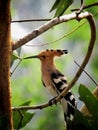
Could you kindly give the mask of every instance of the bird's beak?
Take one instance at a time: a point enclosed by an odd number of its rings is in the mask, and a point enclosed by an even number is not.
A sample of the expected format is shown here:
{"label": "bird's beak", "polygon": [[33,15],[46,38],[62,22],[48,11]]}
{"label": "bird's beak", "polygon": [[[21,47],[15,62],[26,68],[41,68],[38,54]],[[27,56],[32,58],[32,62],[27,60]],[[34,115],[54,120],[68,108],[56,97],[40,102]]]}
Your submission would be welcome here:
{"label": "bird's beak", "polygon": [[31,56],[23,58],[24,59],[28,59],[35,58],[39,58],[39,56],[37,55],[33,56]]}

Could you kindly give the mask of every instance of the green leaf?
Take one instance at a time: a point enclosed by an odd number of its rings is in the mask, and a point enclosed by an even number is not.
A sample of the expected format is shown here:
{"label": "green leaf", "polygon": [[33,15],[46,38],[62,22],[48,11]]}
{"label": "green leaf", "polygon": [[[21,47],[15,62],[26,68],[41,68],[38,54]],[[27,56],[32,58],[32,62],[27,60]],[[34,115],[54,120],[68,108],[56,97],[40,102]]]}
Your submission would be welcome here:
{"label": "green leaf", "polygon": [[54,17],[58,17],[62,15],[65,11],[73,2],[73,0],[56,0],[56,1],[52,7],[50,11],[50,12],[54,10],[55,8],[56,10],[56,12]]}
{"label": "green leaf", "polygon": [[83,85],[80,85],[79,89],[80,99],[84,102],[88,109],[91,115],[89,118],[92,118],[89,120],[90,126],[90,128],[93,130],[97,130],[98,128],[98,99],[87,89],[88,88]]}
{"label": "green leaf", "polygon": [[55,16],[56,17],[57,16],[61,16],[70,5],[72,4],[73,0],[61,0],[56,11]]}
{"label": "green leaf", "polygon": [[80,98],[86,105],[89,111],[93,116],[98,117],[98,99],[87,89],[88,88],[83,85],[80,85],[79,90]]}
{"label": "green leaf", "polygon": [[50,11],[51,12],[56,9],[60,2],[60,0],[56,0],[52,7]]}
{"label": "green leaf", "polygon": [[28,124],[34,115],[36,113],[33,113],[25,112],[24,115],[22,111],[15,111],[14,110],[13,115],[14,129],[18,129],[22,128]]}
{"label": "green leaf", "polygon": [[68,130],[84,130],[82,129],[87,130],[98,130],[98,100],[88,89],[88,88],[83,85],[80,85],[79,88],[80,99],[84,102],[88,109],[91,115],[87,116],[83,115],[80,111],[76,110],[75,109],[75,113],[73,121],[69,121],[68,124]]}
{"label": "green leaf", "polygon": [[[35,114],[36,113],[31,113],[26,111],[28,110],[19,110],[17,111],[13,111],[13,119],[14,125],[14,129],[18,129],[22,128],[28,124],[26,123],[29,123],[31,119],[32,119]],[[28,106],[29,105],[31,101],[29,101],[24,103],[20,106]]]}
{"label": "green leaf", "polygon": [[25,102],[19,106],[29,106],[32,101],[29,101]]}

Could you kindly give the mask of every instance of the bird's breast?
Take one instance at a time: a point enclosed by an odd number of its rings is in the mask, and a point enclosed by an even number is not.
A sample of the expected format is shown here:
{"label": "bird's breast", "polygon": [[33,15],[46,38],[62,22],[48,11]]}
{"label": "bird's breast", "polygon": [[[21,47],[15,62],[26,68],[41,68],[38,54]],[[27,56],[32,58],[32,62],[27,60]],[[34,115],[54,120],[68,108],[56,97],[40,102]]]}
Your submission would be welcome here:
{"label": "bird's breast", "polygon": [[47,76],[42,76],[42,80],[44,85],[48,90],[51,94],[52,96],[56,97],[58,94],[54,86],[53,81],[52,83],[50,76],[49,78],[49,74],[47,78]]}

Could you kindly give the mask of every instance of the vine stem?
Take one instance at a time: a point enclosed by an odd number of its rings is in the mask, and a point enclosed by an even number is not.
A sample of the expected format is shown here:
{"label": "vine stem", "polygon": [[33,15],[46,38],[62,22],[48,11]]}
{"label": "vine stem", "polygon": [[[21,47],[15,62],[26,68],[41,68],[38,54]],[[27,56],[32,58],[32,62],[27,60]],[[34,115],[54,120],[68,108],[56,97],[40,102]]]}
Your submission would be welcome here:
{"label": "vine stem", "polygon": [[11,73],[11,77],[12,75],[15,71],[22,61],[22,59],[19,59],[19,61],[17,65],[15,67]]}
{"label": "vine stem", "polygon": [[[89,77],[96,86],[98,86],[98,84],[95,80],[88,72],[83,69],[84,73]],[[74,60],[74,63],[79,67],[81,66]]]}

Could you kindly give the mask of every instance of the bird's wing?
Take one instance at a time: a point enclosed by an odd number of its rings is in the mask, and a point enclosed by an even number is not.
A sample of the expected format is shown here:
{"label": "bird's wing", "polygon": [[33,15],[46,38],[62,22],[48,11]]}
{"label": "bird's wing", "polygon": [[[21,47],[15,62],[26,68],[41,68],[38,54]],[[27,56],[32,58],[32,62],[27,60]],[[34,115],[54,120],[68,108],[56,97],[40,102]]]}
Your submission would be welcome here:
{"label": "bird's wing", "polygon": [[67,87],[67,80],[65,76],[60,72],[59,72],[57,69],[55,73],[54,71],[51,75],[51,79],[55,86],[58,91],[61,92]]}
{"label": "bird's wing", "polygon": [[[66,97],[65,95],[63,99],[62,97],[61,103],[64,113],[65,120],[70,119],[72,119],[74,114],[74,110],[76,106],[76,101],[70,89],[67,94],[66,93]],[[59,91],[60,94],[67,86],[67,80],[65,76],[60,72],[57,70],[56,72],[51,74],[51,79],[54,84],[55,88]]]}

